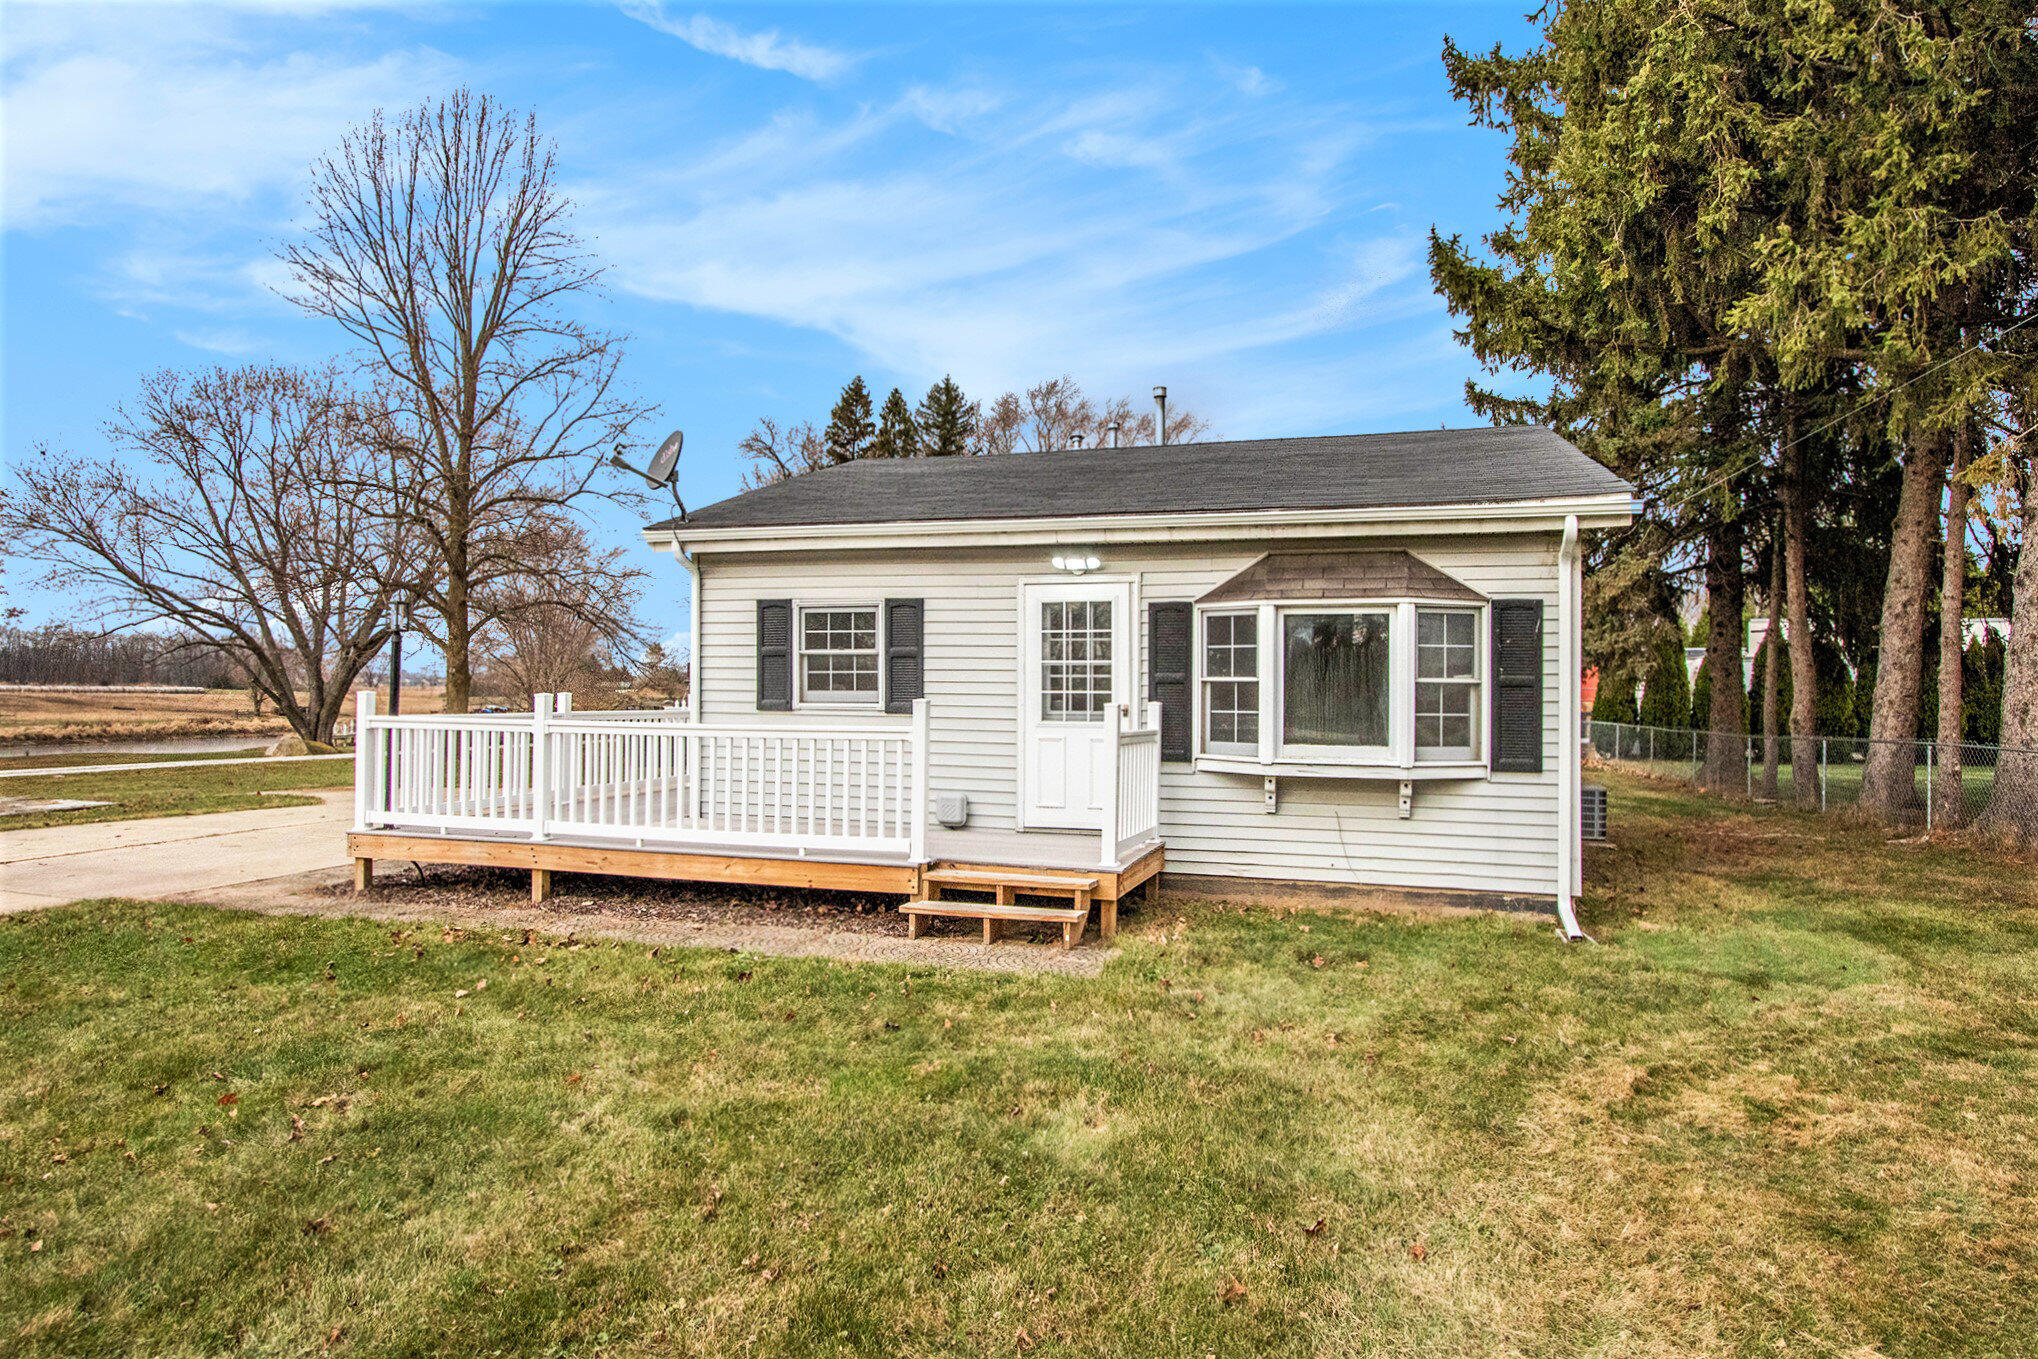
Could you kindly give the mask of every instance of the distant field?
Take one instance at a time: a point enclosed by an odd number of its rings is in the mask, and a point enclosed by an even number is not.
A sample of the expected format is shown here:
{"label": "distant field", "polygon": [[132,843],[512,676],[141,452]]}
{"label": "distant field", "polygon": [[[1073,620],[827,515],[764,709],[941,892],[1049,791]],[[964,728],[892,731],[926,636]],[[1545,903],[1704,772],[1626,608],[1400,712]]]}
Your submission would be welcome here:
{"label": "distant field", "polygon": [[[275,736],[287,731],[287,723],[269,712],[257,718],[246,690],[212,690],[195,693],[152,693],[73,691],[0,691],[0,741],[46,742],[191,737],[228,735]],[[436,712],[443,706],[443,691],[436,688],[405,689],[404,708],[407,712]]]}

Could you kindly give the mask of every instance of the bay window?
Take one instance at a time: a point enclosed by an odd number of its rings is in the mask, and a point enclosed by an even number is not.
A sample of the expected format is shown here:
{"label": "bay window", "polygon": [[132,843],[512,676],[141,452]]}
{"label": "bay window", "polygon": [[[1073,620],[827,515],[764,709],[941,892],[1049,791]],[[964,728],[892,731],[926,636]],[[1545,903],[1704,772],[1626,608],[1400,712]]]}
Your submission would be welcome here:
{"label": "bay window", "polygon": [[1481,760],[1484,741],[1485,615],[1482,606],[1403,600],[1239,605],[1207,609],[1199,615],[1198,689],[1200,751],[1224,768],[1250,762],[1276,770],[1281,766],[1411,769],[1418,765],[1465,766]]}

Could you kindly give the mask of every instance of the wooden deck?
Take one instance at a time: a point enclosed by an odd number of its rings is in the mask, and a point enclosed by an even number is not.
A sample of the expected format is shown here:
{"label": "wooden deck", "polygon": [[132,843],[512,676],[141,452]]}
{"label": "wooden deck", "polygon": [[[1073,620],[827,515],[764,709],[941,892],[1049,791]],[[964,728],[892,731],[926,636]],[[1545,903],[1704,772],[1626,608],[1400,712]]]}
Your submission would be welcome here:
{"label": "wooden deck", "polygon": [[939,857],[923,865],[843,851],[791,856],[734,846],[703,846],[682,851],[630,848],[591,842],[375,831],[350,831],[347,850],[355,863],[355,889],[366,890],[375,859],[504,867],[530,871],[534,901],[548,896],[554,872],[586,873],[668,880],[777,886],[923,896],[923,873],[935,869],[1018,875],[1042,869],[1078,871],[1097,880],[1094,901],[1113,904],[1163,871],[1165,846],[1156,839],[1109,868],[1097,865],[1095,836],[989,832],[930,840],[930,852],[955,851],[963,857]]}

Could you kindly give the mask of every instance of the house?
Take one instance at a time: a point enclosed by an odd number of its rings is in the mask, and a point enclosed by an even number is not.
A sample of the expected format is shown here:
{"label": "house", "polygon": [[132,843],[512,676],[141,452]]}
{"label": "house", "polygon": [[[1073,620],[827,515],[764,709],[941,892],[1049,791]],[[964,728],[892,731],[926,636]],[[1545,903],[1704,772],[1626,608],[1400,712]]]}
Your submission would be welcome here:
{"label": "house", "polygon": [[[1036,890],[1104,910],[1164,865],[1171,879],[1351,886],[1555,911],[1569,929],[1578,876],[1579,558],[1579,531],[1629,523],[1632,488],[1548,429],[1514,427],[1059,451],[998,457],[856,461],[753,490],[645,530],[648,543],[675,554],[691,576],[694,678],[684,722],[643,714],[535,715],[504,759],[522,780],[530,741],[555,743],[546,774],[571,780],[565,811],[541,810],[535,837],[516,810],[404,818],[365,765],[362,831],[420,826],[442,836],[524,834],[516,861],[539,872],[591,863],[676,876],[675,852],[722,876],[772,873],[756,861],[799,864],[796,881],[838,885],[817,863],[912,872],[895,880],[920,899],[980,886],[1002,906]],[[527,852],[549,833],[565,857]],[[557,747],[562,730],[604,748]],[[378,758],[416,761],[393,745]]]}

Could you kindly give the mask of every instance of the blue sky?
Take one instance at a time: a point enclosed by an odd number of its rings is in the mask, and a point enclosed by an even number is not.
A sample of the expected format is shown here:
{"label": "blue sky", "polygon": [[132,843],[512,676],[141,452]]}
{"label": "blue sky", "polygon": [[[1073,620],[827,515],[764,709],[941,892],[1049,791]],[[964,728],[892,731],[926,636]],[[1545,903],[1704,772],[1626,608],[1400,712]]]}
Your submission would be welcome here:
{"label": "blue sky", "polygon": [[[629,336],[624,378],[688,437],[681,486],[695,506],[736,489],[735,441],[761,416],[820,419],[849,375],[916,397],[946,371],[977,397],[1068,372],[1094,395],[1143,394],[1158,381],[1227,437],[1417,428],[1470,422],[1461,389],[1475,369],[1429,286],[1422,252],[1430,226],[1474,236],[1492,227],[1505,149],[1450,100],[1438,59],[1444,33],[1471,48],[1532,39],[1515,4],[1121,8],[598,5],[5,6],[0,12],[5,167],[0,167],[0,448],[14,458],[41,442],[88,455],[105,451],[99,424],[149,370],[333,356],[343,337],[282,301],[273,251],[297,230],[307,162],[377,107],[396,109],[463,83],[535,112],[554,138],[582,231],[612,271],[596,320]],[[686,591],[675,563],[646,557],[656,574],[646,612],[662,632],[683,626]],[[8,592],[37,619],[69,616],[76,603],[34,587],[13,569]],[[635,519],[613,509],[596,513],[605,540],[634,542]]]}

